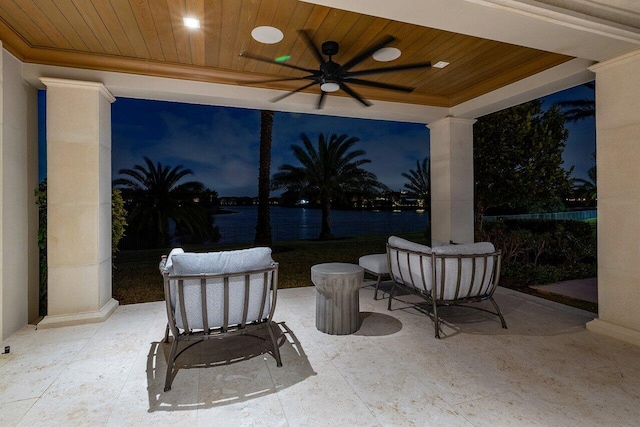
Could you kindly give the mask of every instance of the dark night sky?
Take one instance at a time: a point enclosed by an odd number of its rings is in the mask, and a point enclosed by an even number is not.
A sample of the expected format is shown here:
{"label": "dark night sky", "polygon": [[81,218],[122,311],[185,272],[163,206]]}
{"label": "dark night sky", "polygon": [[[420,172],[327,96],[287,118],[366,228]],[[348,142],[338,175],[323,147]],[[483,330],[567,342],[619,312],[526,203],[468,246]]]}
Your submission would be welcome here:
{"label": "dark night sky", "polygon": [[[119,177],[118,171],[123,168],[131,168],[136,164],[143,164],[143,156],[170,166],[182,165],[193,170],[194,174],[189,179],[200,181],[223,196],[256,196],[257,185],[260,112],[255,110],[119,98],[112,106],[112,170],[114,179]],[[429,155],[429,133],[424,124],[345,118],[305,114],[275,112],[272,151],[272,173],[276,172],[279,165],[286,163],[297,164],[290,150],[291,144],[301,144],[300,133],[305,133],[315,142],[319,133],[332,134],[346,134],[360,139],[355,148],[364,150],[371,161],[366,168],[377,175],[379,180],[394,190],[400,190],[406,181],[400,174],[416,167],[416,162]],[[570,134],[564,156],[566,167],[575,166],[574,176],[583,179],[592,163],[591,155],[595,150],[595,121],[593,118],[576,123],[567,123]],[[594,98],[594,92],[582,85],[541,99],[545,109],[555,102],[567,99]],[[44,166],[41,160],[40,174],[44,177]],[[44,90],[39,97],[44,100]]]}

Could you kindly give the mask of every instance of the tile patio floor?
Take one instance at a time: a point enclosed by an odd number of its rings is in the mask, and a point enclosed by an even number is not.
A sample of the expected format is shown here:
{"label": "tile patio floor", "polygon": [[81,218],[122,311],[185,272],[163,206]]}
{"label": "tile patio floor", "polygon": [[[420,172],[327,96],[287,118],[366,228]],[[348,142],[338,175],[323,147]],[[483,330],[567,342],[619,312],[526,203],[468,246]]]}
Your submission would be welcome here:
{"label": "tile patio floor", "polygon": [[[397,301],[392,312],[386,310],[387,300],[374,301],[371,287],[361,289],[362,328],[351,336],[329,336],[315,330],[315,288],[281,289],[275,318],[288,333],[281,349],[284,366],[279,369],[270,354],[257,355],[256,338],[234,338],[226,352],[221,352],[217,341],[201,344],[184,354],[183,364],[190,366],[179,370],[169,393],[162,392],[168,346],[161,343],[166,317],[163,302],[121,306],[105,323],[45,330],[26,327],[5,341],[12,353],[0,356],[0,425],[43,426],[63,425],[120,426],[182,425],[225,426],[400,426],[404,425],[487,426],[640,426],[640,348],[588,332],[584,326],[593,314],[501,288],[495,294],[510,329],[503,331],[497,318],[475,310],[444,308],[440,314],[451,323],[443,329],[447,337],[436,341],[431,319]],[[220,366],[193,367],[203,363]],[[239,362],[224,365],[230,358]]]}

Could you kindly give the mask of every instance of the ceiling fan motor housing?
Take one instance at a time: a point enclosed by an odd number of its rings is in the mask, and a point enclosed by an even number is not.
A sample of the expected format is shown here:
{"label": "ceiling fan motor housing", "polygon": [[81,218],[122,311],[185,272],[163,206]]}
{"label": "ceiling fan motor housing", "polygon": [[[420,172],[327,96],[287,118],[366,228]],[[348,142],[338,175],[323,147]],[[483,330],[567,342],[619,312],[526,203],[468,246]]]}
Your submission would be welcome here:
{"label": "ceiling fan motor housing", "polygon": [[327,41],[323,43],[322,44],[322,52],[323,54],[328,56],[332,56],[337,54],[339,50],[339,45],[337,42],[333,41]]}

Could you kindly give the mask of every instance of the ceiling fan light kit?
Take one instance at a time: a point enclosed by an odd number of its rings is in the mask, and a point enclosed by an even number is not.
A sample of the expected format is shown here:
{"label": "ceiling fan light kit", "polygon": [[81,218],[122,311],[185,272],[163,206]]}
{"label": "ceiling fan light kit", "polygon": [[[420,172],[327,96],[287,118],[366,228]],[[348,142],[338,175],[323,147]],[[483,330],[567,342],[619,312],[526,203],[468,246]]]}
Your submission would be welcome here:
{"label": "ceiling fan light kit", "polygon": [[432,67],[430,62],[424,62],[353,71],[350,70],[370,57],[375,56],[381,57],[380,61],[390,61],[399,57],[401,53],[399,49],[387,46],[396,40],[393,36],[387,35],[346,62],[340,64],[333,61],[333,56],[339,53],[339,43],[335,41],[325,41],[320,48],[313,42],[312,38],[306,30],[299,30],[300,35],[319,64],[319,69],[309,69],[252,54],[247,52],[241,52],[240,56],[305,72],[308,74],[300,77],[290,77],[252,82],[243,82],[243,84],[306,80],[311,82],[303,86],[271,100],[275,102],[315,85],[319,85],[321,90],[316,108],[321,109],[325,101],[326,93],[336,92],[341,89],[364,106],[370,106],[371,104],[350,87],[351,84],[389,90],[399,91],[407,93],[412,92],[415,88],[393,84],[361,79],[362,76],[383,74],[414,69],[427,69]]}
{"label": "ceiling fan light kit", "polygon": [[323,92],[327,92],[329,93],[338,91],[340,89],[340,85],[336,82],[330,81],[328,81],[321,84],[320,87]]}

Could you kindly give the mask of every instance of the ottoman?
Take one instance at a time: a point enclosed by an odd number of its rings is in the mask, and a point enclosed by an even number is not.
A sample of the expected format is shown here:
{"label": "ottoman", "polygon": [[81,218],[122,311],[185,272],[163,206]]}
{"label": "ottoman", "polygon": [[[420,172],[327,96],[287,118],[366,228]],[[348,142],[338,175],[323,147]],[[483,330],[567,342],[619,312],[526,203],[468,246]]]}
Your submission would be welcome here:
{"label": "ottoman", "polygon": [[377,296],[380,282],[381,282],[382,276],[390,274],[389,273],[387,254],[386,253],[382,254],[372,254],[360,257],[359,260],[359,265],[364,268],[365,272],[377,277],[375,288],[374,300],[377,300]]}

